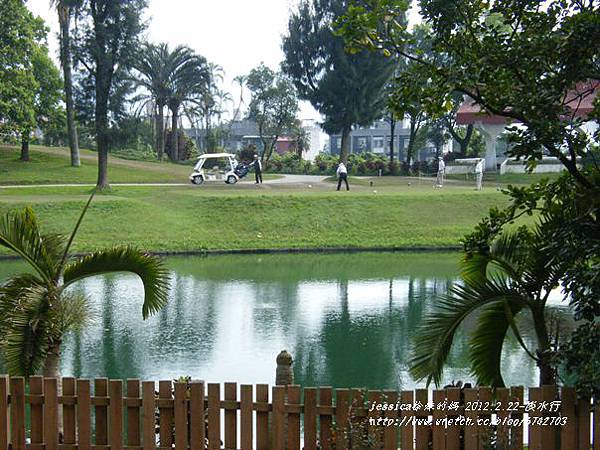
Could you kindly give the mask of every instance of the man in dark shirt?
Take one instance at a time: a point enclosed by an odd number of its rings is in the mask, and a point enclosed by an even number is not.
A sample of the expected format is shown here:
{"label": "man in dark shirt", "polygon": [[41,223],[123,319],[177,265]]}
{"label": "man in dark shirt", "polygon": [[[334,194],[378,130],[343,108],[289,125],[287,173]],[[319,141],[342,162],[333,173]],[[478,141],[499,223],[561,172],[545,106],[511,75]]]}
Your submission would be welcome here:
{"label": "man in dark shirt", "polygon": [[262,184],[263,180],[262,179],[262,164],[258,155],[256,153],[254,156],[254,160],[251,164],[255,172],[255,176],[256,184]]}

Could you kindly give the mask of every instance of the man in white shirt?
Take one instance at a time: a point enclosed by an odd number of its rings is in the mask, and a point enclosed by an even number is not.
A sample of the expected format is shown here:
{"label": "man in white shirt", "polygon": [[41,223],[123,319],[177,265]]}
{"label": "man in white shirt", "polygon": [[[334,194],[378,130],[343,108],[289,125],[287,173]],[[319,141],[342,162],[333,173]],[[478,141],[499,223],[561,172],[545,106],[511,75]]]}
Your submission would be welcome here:
{"label": "man in white shirt", "polygon": [[474,172],[475,170],[476,180],[476,190],[482,190],[482,185],[484,166],[484,159],[480,158],[475,167]]}
{"label": "man in white shirt", "polygon": [[339,191],[341,186],[342,181],[344,181],[346,186],[347,191],[349,190],[349,186],[347,178],[347,169],[344,163],[340,162],[336,171],[336,176],[337,174],[338,180],[337,191]]}
{"label": "man in white shirt", "polygon": [[438,188],[443,188],[445,169],[445,163],[443,159],[444,158],[440,156],[439,158],[438,156],[438,168],[436,182],[436,187]]}

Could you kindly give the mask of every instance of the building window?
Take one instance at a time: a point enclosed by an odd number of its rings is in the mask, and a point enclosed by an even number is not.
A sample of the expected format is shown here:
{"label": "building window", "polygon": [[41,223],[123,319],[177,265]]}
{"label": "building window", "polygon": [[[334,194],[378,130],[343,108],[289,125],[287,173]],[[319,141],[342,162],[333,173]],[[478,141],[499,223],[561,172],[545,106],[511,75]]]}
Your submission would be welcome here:
{"label": "building window", "polygon": [[381,149],[385,148],[384,147],[384,138],[379,136],[373,138],[373,146],[374,150]]}
{"label": "building window", "polygon": [[342,139],[341,137],[337,137],[335,141],[335,144],[336,148],[341,148],[342,143]]}
{"label": "building window", "polygon": [[367,137],[358,137],[357,142],[358,149],[362,152],[367,150]]}

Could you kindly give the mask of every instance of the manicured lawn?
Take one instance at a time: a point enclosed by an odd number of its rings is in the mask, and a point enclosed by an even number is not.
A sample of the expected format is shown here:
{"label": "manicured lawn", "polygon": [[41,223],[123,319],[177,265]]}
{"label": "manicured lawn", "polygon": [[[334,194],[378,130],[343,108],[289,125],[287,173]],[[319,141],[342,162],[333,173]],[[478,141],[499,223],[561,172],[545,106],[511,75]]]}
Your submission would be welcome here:
{"label": "manicured lawn", "polygon": [[[81,167],[71,167],[68,148],[55,148],[31,146],[31,162],[23,162],[19,160],[20,152],[18,147],[0,146],[0,185],[63,184],[84,184],[95,183],[97,178],[97,155],[94,151],[81,150]],[[192,169],[192,163],[182,164],[176,164],[167,162],[138,161],[109,156],[109,182],[114,183],[187,183]],[[270,174],[266,179],[279,177]]]}
{"label": "manicured lawn", "polygon": [[[330,184],[312,188],[269,185],[261,187],[250,185],[225,186],[219,185],[197,187],[114,187],[110,193],[97,195],[82,227],[75,246],[76,251],[86,251],[112,244],[131,243],[152,251],[174,251],[218,249],[303,248],[328,247],[437,247],[456,246],[463,235],[469,232],[491,206],[504,204],[507,198],[494,189],[476,192],[466,187],[453,187],[442,191],[432,189],[430,185],[381,187],[375,195],[372,188],[358,186],[350,192],[335,192]],[[71,229],[90,191],[84,187],[54,188],[0,189],[0,213],[31,205],[50,232],[66,232]]]}

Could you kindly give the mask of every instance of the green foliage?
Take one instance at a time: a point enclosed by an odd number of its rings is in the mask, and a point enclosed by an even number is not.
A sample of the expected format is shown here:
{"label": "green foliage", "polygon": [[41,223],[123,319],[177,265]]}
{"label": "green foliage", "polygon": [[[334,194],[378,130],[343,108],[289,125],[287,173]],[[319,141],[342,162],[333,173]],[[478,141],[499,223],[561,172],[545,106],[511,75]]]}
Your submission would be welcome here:
{"label": "green foliage", "polygon": [[82,212],[74,230],[69,238],[55,234],[43,234],[34,212],[30,208],[6,214],[0,221],[0,245],[22,257],[35,273],[14,276],[0,287],[0,349],[10,373],[29,377],[41,369],[49,352],[59,353],[64,334],[80,327],[85,323],[87,310],[85,298],[63,291],[71,284],[83,278],[113,271],[128,271],[137,274],[143,281],[145,292],[142,314],[144,319],[166,305],[168,285],[168,273],[159,260],[135,249],[128,247],[100,250],[75,261],[69,261],[68,254],[73,240],[92,199],[92,195]]}
{"label": "green foliage", "polygon": [[[110,120],[111,102],[120,101],[127,93],[126,70],[131,66],[134,56],[139,49],[139,37],[144,28],[144,24],[141,19],[142,12],[147,6],[147,0],[132,0],[125,2],[118,0],[85,0],[79,9],[77,31],[74,40],[74,51],[75,59],[83,69],[81,75],[86,88],[84,92],[90,99],[93,106],[93,122],[98,154],[98,173],[97,186],[101,189],[108,187],[107,161],[110,144]],[[119,80],[123,81],[122,85],[114,82]]]}
{"label": "green foliage", "polygon": [[[550,337],[544,311],[549,292],[557,287],[561,274],[561,267],[545,249],[542,237],[545,231],[545,224],[539,224],[533,231],[523,228],[507,233],[487,243],[485,247],[466,253],[461,266],[462,284],[451,287],[449,294],[439,299],[434,310],[424,320],[414,341],[414,355],[411,361],[411,374],[418,379],[426,378],[428,382],[434,381],[436,385],[440,383],[444,365],[447,359],[456,331],[473,312],[480,311],[476,326],[470,337],[470,359],[473,373],[481,385],[504,386],[500,368],[502,346],[509,328],[514,334],[524,350],[541,367],[540,384],[552,383],[554,379],[550,355],[556,348],[558,336]],[[515,318],[524,308],[531,312],[537,339],[536,350],[527,349],[520,335]]]}
{"label": "green foliage", "polygon": [[256,122],[263,147],[261,154],[261,159],[269,161],[275,147],[277,140],[284,132],[293,128],[299,108],[296,91],[291,81],[281,73],[276,73],[262,63],[248,74],[246,78],[246,85],[251,94],[248,115],[250,119]]}
{"label": "green foliage", "polygon": [[600,326],[598,323],[588,322],[576,329],[569,340],[560,350],[559,362],[561,371],[560,372],[567,384],[576,386],[580,396],[585,397],[593,397],[597,400],[600,396]]}
{"label": "green foliage", "polygon": [[33,16],[21,0],[7,0],[0,3],[0,132],[5,133],[11,131],[21,132],[31,130],[35,125],[40,111],[47,112],[45,108],[49,106],[48,98],[56,91],[52,89],[46,98],[44,90],[47,81],[52,85],[54,81],[50,75],[54,75],[49,67],[53,64],[44,55],[45,48],[43,43],[47,32],[41,19]]}
{"label": "green foliage", "polygon": [[[309,101],[325,118],[322,126],[325,131],[332,134],[350,130],[353,125],[369,125],[383,113],[386,104],[385,87],[393,72],[394,63],[391,59],[366,51],[362,51],[351,54],[345,51],[343,39],[335,34],[332,28],[336,20],[343,15],[351,3],[346,0],[303,0],[289,19],[288,32],[283,41],[283,48],[286,58],[283,64],[283,70],[293,79],[301,99]],[[347,155],[342,153],[342,159],[346,160]]]}

